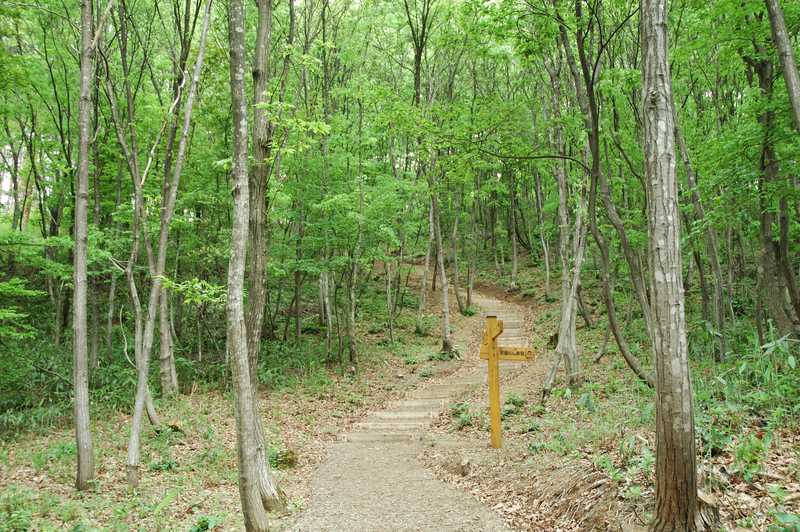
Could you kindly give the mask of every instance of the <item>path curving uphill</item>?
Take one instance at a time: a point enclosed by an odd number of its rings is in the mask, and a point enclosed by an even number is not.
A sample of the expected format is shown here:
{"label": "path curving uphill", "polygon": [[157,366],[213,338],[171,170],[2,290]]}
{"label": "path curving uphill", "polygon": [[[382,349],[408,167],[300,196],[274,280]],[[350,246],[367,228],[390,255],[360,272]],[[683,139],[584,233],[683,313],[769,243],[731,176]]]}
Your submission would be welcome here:
{"label": "path curving uphill", "polygon": [[[339,441],[329,448],[327,457],[315,473],[311,483],[312,496],[308,507],[289,529],[295,531],[511,531],[498,515],[472,496],[437,479],[417,460],[428,425],[456,398],[471,388],[486,384],[486,363],[479,363],[476,345],[465,354],[466,368],[434,384],[411,392],[404,398],[379,411],[372,412],[350,432],[342,434]],[[476,300],[485,315],[494,315],[504,321],[505,329],[499,340],[500,345],[527,345],[528,337],[522,314],[513,307],[484,294],[478,294]],[[514,366],[513,362],[503,362],[502,366]],[[436,445],[447,445],[443,440]]]}

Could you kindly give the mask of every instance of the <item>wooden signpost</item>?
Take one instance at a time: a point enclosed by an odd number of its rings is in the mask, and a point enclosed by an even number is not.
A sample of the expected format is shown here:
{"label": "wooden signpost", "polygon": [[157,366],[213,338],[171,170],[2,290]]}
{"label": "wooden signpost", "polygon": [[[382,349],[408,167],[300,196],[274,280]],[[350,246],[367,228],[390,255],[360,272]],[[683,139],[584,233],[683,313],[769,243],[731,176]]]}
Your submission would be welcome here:
{"label": "wooden signpost", "polygon": [[487,320],[483,338],[480,348],[480,358],[488,361],[488,374],[491,432],[491,444],[493,448],[500,448],[502,443],[499,370],[499,360],[520,361],[528,361],[533,359],[535,355],[533,349],[529,347],[510,347],[497,345],[497,340],[503,331],[503,322],[495,316],[487,316]]}

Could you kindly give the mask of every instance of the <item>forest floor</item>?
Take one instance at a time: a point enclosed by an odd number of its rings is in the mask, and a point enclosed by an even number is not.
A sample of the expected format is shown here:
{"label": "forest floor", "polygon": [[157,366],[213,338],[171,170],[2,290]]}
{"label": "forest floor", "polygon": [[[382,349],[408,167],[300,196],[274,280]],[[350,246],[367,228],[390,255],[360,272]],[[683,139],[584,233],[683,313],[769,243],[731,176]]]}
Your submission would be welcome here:
{"label": "forest floor", "polygon": [[[450,400],[451,406],[437,417],[423,440],[435,445],[410,445],[399,459],[415,464],[407,479],[412,484],[421,479],[440,490],[455,512],[503,530],[638,530],[652,517],[655,450],[653,392],[636,380],[614,348],[613,339],[598,364],[592,362],[605,334],[599,303],[589,282],[584,289],[596,326],[579,328],[578,337],[586,383],[577,392],[564,387],[562,373],[546,405],[541,403],[541,385],[553,354],[546,344],[559,322],[558,302],[544,298],[540,271],[522,268],[519,278],[524,291],[510,292],[496,285],[494,274],[484,274],[479,285],[483,295],[518,309],[525,317],[538,359],[502,370],[504,443],[501,451],[489,448],[486,386],[472,386]],[[0,441],[0,530],[242,530],[236,468],[235,433],[230,394],[200,389],[157,404],[164,423],[177,425],[181,431],[146,429],[142,444],[142,483],[133,491],[124,484],[129,414],[94,411],[93,426],[98,477],[94,489],[84,494],[74,492],[75,445],[70,428],[25,434],[17,439]],[[278,527],[316,526],[310,519],[321,497],[338,489],[335,476],[321,482],[319,478],[374,456],[378,465],[395,459],[390,455],[340,456],[334,462],[326,461],[341,448],[340,440],[369,415],[414,392],[456,379],[481,366],[475,346],[484,326],[481,316],[464,317],[453,308],[453,333],[463,356],[462,360],[438,361],[439,342],[436,325],[439,292],[429,300],[429,336],[414,335],[413,309],[406,310],[398,321],[396,344],[387,346],[383,324],[365,319],[360,328],[360,361],[357,375],[341,374],[333,367],[298,373],[296,384],[262,395],[262,413],[277,477],[289,500],[288,513],[273,518]],[[797,530],[774,525],[800,512],[800,434],[795,423],[767,425],[720,401],[721,414],[710,424],[697,424],[702,446],[715,437],[725,438],[712,453],[698,449],[701,483],[716,497],[726,530]],[[421,509],[388,498],[383,502],[411,515]],[[353,498],[367,491],[352,485],[341,493]],[[707,370],[698,366],[694,371],[696,384]],[[646,346],[637,353],[647,366]],[[695,385],[696,395],[707,395],[702,386]],[[433,529],[417,522],[419,530]]]}
{"label": "forest floor", "polygon": [[[92,418],[97,476],[94,489],[81,494],[74,490],[75,451],[74,434],[69,427],[27,433],[12,439],[0,440],[0,530],[242,530],[237,480],[235,427],[230,394],[215,390],[193,389],[190,393],[156,402],[164,426],[177,426],[179,431],[169,429],[157,432],[147,425],[142,438],[142,479],[135,491],[126,486],[125,463],[130,416],[126,413],[94,409]],[[432,331],[426,337],[414,334],[414,308],[406,309],[396,322],[396,344],[387,344],[384,324],[370,321],[367,314],[359,325],[359,366],[356,374],[323,367],[311,371],[299,369],[292,385],[262,394],[261,410],[277,478],[289,501],[287,514],[273,516],[277,525],[288,520],[308,506],[311,475],[325,458],[327,448],[371,411],[463,368],[465,360],[437,360],[440,343],[436,328],[439,300],[436,293],[429,300],[426,326]],[[455,310],[451,321],[456,338],[469,338],[480,326],[480,317],[463,317]]]}
{"label": "forest floor", "polygon": [[[513,530],[558,531],[618,530],[643,531],[652,517],[654,497],[654,465],[655,457],[653,392],[636,379],[617,351],[612,338],[606,346],[606,354],[595,364],[594,359],[605,339],[604,317],[600,315],[601,303],[587,283],[584,295],[593,314],[594,327],[579,325],[578,340],[585,380],[580,390],[567,389],[560,369],[555,388],[546,402],[542,403],[542,385],[554,355],[545,343],[558,328],[559,302],[544,297],[543,276],[537,269],[521,270],[523,291],[509,291],[494,285],[493,275],[485,275],[481,291],[528,309],[534,345],[539,353],[537,361],[501,375],[504,441],[502,450],[491,449],[488,444],[487,387],[478,388],[462,395],[456,408],[441,415],[431,428],[432,437],[447,438],[459,443],[445,448],[426,448],[418,457],[439,478],[464,489],[498,513]],[[728,414],[699,425],[698,465],[700,486],[717,502],[723,530],[784,532],[800,530],[800,521],[794,521],[800,509],[800,433],[795,423],[769,425],[762,419],[750,419],[734,405],[713,398],[712,406]],[[704,376],[708,368],[694,367],[695,381]],[[470,463],[468,474],[451,466],[460,463]],[[648,367],[646,345],[639,354]],[[557,278],[551,290],[557,295]]]}

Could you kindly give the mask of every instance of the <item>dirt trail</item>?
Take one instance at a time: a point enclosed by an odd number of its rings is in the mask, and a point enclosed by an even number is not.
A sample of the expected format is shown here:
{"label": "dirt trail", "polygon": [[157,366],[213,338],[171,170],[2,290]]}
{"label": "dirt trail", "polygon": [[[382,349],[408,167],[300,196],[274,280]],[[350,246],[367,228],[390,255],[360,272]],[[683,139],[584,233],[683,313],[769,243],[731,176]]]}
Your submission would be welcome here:
{"label": "dirt trail", "polygon": [[[477,386],[486,386],[486,364],[479,360],[476,343],[461,337],[460,345],[471,345],[464,355],[464,368],[422,389],[412,391],[405,398],[369,415],[350,432],[341,435],[341,440],[329,448],[327,458],[315,473],[311,484],[312,496],[308,507],[288,529],[296,531],[379,531],[510,531],[500,517],[472,496],[436,478],[417,458],[424,445],[446,447],[457,443],[443,439],[431,440],[424,435],[430,424],[454,399]],[[499,341],[508,345],[525,345],[528,329],[522,309],[485,294],[477,294],[476,301],[484,313],[498,316],[505,324],[505,330]],[[502,366],[508,370],[519,364],[503,362]]]}

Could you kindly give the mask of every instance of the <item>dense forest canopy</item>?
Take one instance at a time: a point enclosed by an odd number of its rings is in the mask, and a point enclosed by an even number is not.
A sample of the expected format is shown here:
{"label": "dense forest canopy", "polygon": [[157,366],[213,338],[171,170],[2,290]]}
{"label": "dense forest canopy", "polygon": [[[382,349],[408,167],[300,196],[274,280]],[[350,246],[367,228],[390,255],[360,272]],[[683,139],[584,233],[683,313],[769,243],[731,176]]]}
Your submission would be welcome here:
{"label": "dense forest canopy", "polygon": [[[317,371],[354,378],[375,349],[368,337],[379,334],[389,353],[399,353],[405,329],[434,338],[446,357],[455,356],[451,310],[467,317],[479,312],[473,293],[480,282],[528,297],[532,306],[557,302],[558,321],[551,329],[534,331],[553,352],[542,390],[545,400],[560,388],[581,390],[594,355],[575,331],[598,327],[606,333],[600,357],[615,357],[657,404],[658,474],[683,479],[691,494],[670,495],[669,482],[658,482],[654,529],[709,526],[703,500],[695,500],[695,458],[736,446],[730,435],[752,425],[798,427],[800,388],[796,342],[800,333],[800,90],[795,58],[800,47],[800,2],[763,0],[604,0],[226,0],[40,0],[0,5],[0,434],[12,444],[23,434],[76,423],[79,490],[91,486],[99,443],[90,437],[96,411],[126,413],[127,482],[136,487],[144,475],[140,448],[176,396],[200,389],[234,391],[243,507],[247,529],[266,529],[266,511],[287,503],[271,471],[258,399],[260,390],[283,389],[297,375]],[[741,426],[717,427],[730,404],[741,405]],[[698,396],[691,402],[690,367]],[[770,518],[791,519],[785,507]],[[684,420],[681,435],[670,420]]]}

